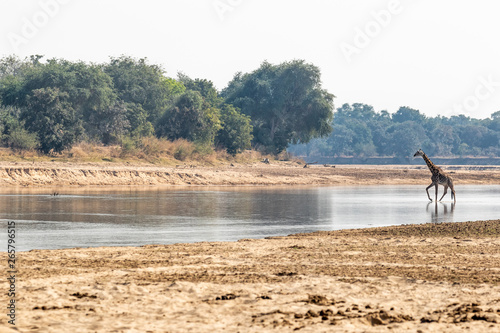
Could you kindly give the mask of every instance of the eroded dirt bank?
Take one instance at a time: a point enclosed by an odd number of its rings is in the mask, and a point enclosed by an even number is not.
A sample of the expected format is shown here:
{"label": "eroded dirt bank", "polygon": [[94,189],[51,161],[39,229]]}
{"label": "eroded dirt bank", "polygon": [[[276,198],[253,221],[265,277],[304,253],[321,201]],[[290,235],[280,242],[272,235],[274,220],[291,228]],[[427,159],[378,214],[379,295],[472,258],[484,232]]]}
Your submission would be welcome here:
{"label": "eroded dirt bank", "polygon": [[[162,167],[151,165],[137,165],[92,163],[82,164],[54,162],[23,163],[3,162],[0,166],[0,186],[84,185],[324,185],[403,184],[430,184],[430,172],[425,166],[330,166],[316,165],[305,168],[300,164],[292,162],[278,162],[268,165],[258,162],[254,163],[218,166],[217,167],[182,165],[174,167]],[[500,184],[500,167],[461,166],[444,168],[455,180],[456,184]]]}
{"label": "eroded dirt bank", "polygon": [[[18,254],[18,330],[24,332],[331,332],[500,332],[500,220],[458,223],[430,224],[301,234],[266,239],[225,242],[126,247],[53,250],[37,250]],[[7,331],[6,315],[0,318],[0,331]],[[8,284],[3,278],[0,287],[4,291]]]}

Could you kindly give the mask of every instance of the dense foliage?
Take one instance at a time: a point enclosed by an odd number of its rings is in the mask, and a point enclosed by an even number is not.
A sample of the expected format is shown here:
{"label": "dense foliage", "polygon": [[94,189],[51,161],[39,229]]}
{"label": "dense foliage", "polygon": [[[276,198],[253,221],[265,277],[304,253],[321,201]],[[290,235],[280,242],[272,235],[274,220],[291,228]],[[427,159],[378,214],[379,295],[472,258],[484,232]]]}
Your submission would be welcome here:
{"label": "dense foliage", "polygon": [[161,66],[148,63],[147,59],[136,59],[125,56],[113,58],[106,64],[89,64],[81,61],[73,62],[61,59],[50,59],[43,62],[41,55],[22,60],[14,56],[0,58],[0,140],[2,145],[21,150],[38,150],[44,153],[58,153],[82,141],[107,145],[118,144],[129,147],[135,142],[140,145],[145,138],[154,136],[171,140],[187,140],[204,149],[215,147],[222,148],[234,155],[252,146],[261,147],[265,151],[278,153],[294,142],[307,142],[312,138],[327,135],[331,130],[330,124],[333,108],[333,96],[320,88],[320,75],[318,67],[299,61],[274,65],[265,62],[258,70],[249,74],[237,74],[223,93],[219,93],[211,81],[204,79],[192,79],[180,72],[177,79],[167,77]]}
{"label": "dense foliage", "polygon": [[463,115],[448,117],[428,117],[419,111],[408,107],[400,107],[393,115],[386,111],[376,112],[371,105],[359,104],[345,104],[334,112],[333,103],[334,96],[322,88],[319,68],[300,59],[275,65],[265,62],[251,73],[238,73],[220,93],[210,80],[193,79],[181,73],[175,78],[168,77],[162,67],[141,59],[122,56],[103,64],[67,61],[63,59],[50,59],[43,61],[41,55],[22,60],[14,56],[0,58],[0,145],[17,150],[37,150],[46,154],[59,153],[83,142],[105,145],[119,145],[129,150],[139,146],[152,148],[153,138],[172,140],[187,140],[203,151],[218,147],[233,155],[251,147],[270,153],[279,153],[286,149],[298,155],[345,156],[365,157],[384,156],[396,156],[403,162],[420,147],[433,156],[500,156],[500,111],[493,113],[489,119],[473,119]]}
{"label": "dense foliage", "polygon": [[278,153],[286,149],[289,143],[307,143],[313,138],[327,136],[331,131],[331,124],[333,109],[333,95],[321,88],[319,67],[298,60],[284,63],[277,66],[265,62],[254,72],[246,74],[237,74],[222,93],[228,103],[240,108],[242,112],[250,117],[253,127],[254,143],[264,146],[272,153]]}
{"label": "dense foliage", "polygon": [[395,113],[391,114],[386,111],[377,112],[369,105],[357,103],[351,105],[345,104],[334,112],[333,133],[325,138],[313,140],[306,145],[294,145],[288,150],[298,155],[338,157],[343,156],[368,157],[381,156],[396,156],[403,162],[412,156],[415,151],[421,148],[429,154],[436,156],[488,156],[493,157],[500,156],[500,111],[493,113],[490,118],[479,120],[462,115],[447,117],[427,117],[418,110],[407,107],[400,107]]}

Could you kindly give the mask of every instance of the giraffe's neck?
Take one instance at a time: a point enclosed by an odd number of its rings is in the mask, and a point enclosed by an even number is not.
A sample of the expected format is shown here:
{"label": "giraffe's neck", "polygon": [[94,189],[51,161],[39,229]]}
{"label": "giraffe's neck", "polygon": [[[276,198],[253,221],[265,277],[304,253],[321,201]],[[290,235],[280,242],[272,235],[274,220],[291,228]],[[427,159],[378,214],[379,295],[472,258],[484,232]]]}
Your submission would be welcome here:
{"label": "giraffe's neck", "polygon": [[440,172],[440,171],[439,167],[438,167],[432,163],[432,161],[428,158],[426,154],[424,153],[422,156],[428,167],[431,172],[431,173],[435,174],[434,173]]}

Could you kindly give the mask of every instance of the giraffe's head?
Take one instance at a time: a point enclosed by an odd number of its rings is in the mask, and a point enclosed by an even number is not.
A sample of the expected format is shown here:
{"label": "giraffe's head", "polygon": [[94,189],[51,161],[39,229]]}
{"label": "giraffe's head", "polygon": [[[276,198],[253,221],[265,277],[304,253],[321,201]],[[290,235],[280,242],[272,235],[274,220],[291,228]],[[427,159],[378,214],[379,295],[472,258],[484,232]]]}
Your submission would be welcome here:
{"label": "giraffe's head", "polygon": [[419,149],[414,155],[414,157],[418,156],[422,156],[424,155],[424,151],[423,153],[422,149]]}

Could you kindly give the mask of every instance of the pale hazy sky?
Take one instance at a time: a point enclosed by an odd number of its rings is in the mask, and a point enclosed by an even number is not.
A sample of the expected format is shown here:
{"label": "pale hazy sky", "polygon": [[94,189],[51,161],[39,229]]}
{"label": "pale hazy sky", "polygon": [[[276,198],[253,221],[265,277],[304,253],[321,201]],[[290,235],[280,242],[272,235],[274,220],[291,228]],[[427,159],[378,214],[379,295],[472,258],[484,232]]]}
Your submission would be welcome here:
{"label": "pale hazy sky", "polygon": [[224,88],[236,72],[248,72],[254,70],[265,60],[275,64],[288,60],[303,59],[318,66],[322,73],[323,87],[336,96],[335,106],[358,102],[373,105],[377,111],[384,109],[392,113],[402,106],[410,106],[430,116],[464,114],[477,118],[485,118],[500,108],[500,2],[493,0],[412,0],[390,1],[386,0],[220,0],[0,0],[0,56],[16,54],[22,58],[34,54],[42,54],[48,57],[99,63],[108,61],[110,56],[128,55],[140,58],[146,57],[153,63],[162,65],[168,76],[175,77],[179,70],[192,77],[212,80],[219,90]]}

